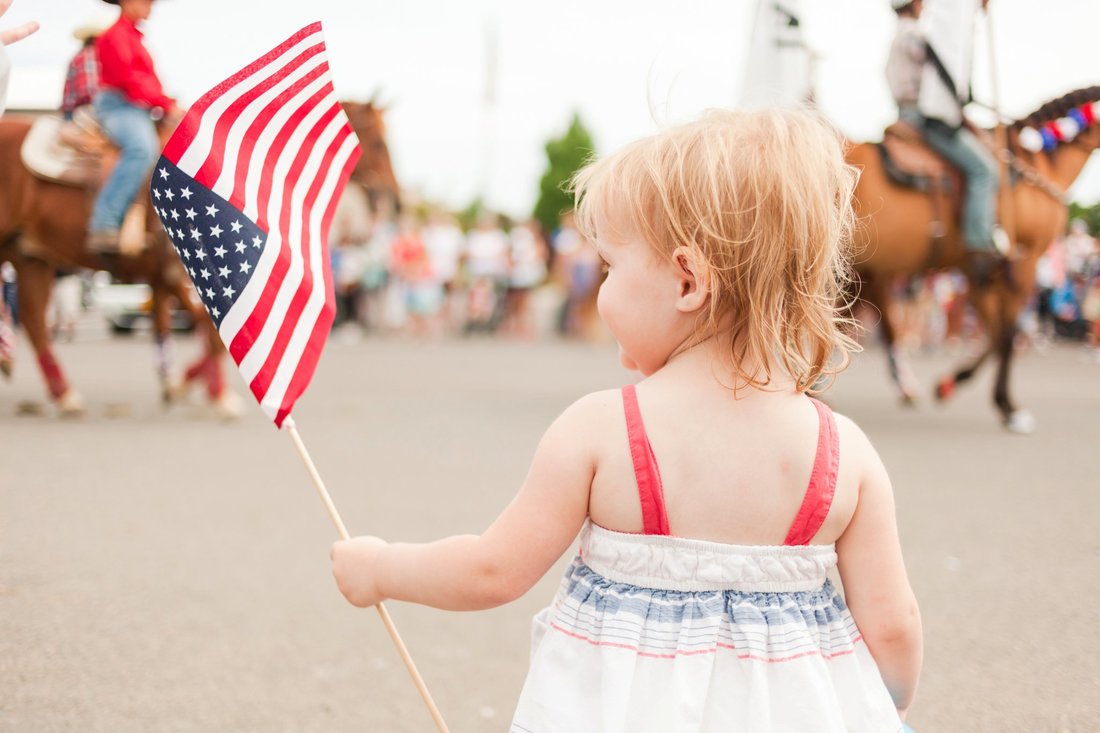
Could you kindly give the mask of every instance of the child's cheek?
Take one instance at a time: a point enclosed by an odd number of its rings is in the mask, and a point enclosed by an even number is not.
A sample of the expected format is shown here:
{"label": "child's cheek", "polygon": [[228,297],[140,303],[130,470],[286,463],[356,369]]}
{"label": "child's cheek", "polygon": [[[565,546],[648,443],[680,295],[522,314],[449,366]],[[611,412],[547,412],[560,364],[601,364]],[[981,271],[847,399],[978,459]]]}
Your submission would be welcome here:
{"label": "child's cheek", "polygon": [[631,371],[639,371],[639,368],[637,364],[625,351],[620,344],[619,348],[620,360],[623,367]]}

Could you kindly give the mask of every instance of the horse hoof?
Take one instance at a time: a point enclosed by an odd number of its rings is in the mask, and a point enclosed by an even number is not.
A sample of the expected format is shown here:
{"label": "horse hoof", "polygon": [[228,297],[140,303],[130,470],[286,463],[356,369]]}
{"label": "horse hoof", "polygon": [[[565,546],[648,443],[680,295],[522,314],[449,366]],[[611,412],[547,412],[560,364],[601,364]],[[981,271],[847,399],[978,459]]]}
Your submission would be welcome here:
{"label": "horse hoof", "polygon": [[1005,428],[1012,433],[1022,435],[1029,435],[1033,433],[1036,427],[1036,421],[1033,415],[1027,410],[1014,410],[1005,420]]}
{"label": "horse hoof", "polygon": [[59,411],[59,415],[63,417],[80,417],[84,415],[86,411],[85,403],[83,398],[79,393],[71,389],[65,392],[57,401],[57,406]]}
{"label": "horse hoof", "polygon": [[950,399],[954,393],[956,385],[955,380],[951,377],[944,377],[936,384],[935,391],[935,396],[936,400],[941,402]]}
{"label": "horse hoof", "polygon": [[166,379],[162,382],[162,404],[167,406],[186,401],[189,395],[189,385],[186,380],[178,376],[174,376]]}
{"label": "horse hoof", "polygon": [[34,401],[25,400],[17,403],[16,408],[16,414],[20,416],[42,416],[47,414],[47,408],[43,403]]}
{"label": "horse hoof", "polygon": [[243,404],[241,400],[235,393],[226,388],[219,397],[214,401],[212,406],[215,416],[223,420],[235,420],[241,417],[243,410]]}

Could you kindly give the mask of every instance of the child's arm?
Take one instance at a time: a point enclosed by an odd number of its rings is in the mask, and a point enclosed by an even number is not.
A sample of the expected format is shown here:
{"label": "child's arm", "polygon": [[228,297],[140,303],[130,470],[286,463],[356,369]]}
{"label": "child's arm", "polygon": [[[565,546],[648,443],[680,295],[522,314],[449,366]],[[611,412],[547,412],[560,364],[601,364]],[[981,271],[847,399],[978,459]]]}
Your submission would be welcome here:
{"label": "child's arm", "polygon": [[845,600],[900,712],[906,712],[914,697],[922,662],[922,631],[918,606],[907,578],[899,542],[891,483],[879,456],[865,436],[852,422],[846,420],[852,439],[846,442],[846,449],[858,451],[858,458],[864,466],[856,509],[848,526],[837,542],[838,566],[845,593]]}
{"label": "child's arm", "polygon": [[334,544],[332,554],[334,575],[341,591],[352,604],[365,608],[387,598],[424,604],[448,610],[476,610],[498,606],[518,598],[531,588],[572,544],[587,514],[589,493],[596,466],[595,439],[601,417],[608,414],[607,403],[617,392],[592,394],[571,406],[551,425],[540,442],[527,477],[517,496],[483,535],[458,535],[427,544],[388,544],[375,537],[362,537]]}

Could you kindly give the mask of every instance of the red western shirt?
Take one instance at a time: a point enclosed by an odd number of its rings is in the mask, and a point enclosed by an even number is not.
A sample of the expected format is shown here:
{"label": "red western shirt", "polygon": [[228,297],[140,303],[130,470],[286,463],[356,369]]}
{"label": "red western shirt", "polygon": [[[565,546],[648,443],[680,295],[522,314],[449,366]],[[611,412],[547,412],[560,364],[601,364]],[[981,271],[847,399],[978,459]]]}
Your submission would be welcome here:
{"label": "red western shirt", "polygon": [[142,42],[143,34],[131,20],[121,16],[119,20],[97,39],[96,48],[100,63],[100,81],[102,88],[109,88],[120,92],[131,102],[139,106],[169,109],[175,100],[165,95],[161,84],[156,75],[151,57]]}

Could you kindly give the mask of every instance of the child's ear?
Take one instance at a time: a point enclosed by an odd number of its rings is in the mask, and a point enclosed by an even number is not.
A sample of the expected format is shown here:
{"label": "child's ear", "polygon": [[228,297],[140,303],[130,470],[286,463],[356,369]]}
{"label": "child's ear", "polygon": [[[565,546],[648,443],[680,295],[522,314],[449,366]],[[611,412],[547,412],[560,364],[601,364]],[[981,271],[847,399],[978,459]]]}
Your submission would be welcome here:
{"label": "child's ear", "polygon": [[710,270],[701,254],[696,250],[681,245],[673,251],[672,256],[673,263],[678,279],[678,291],[677,310],[686,313],[697,311],[705,305],[709,296],[711,284]]}

